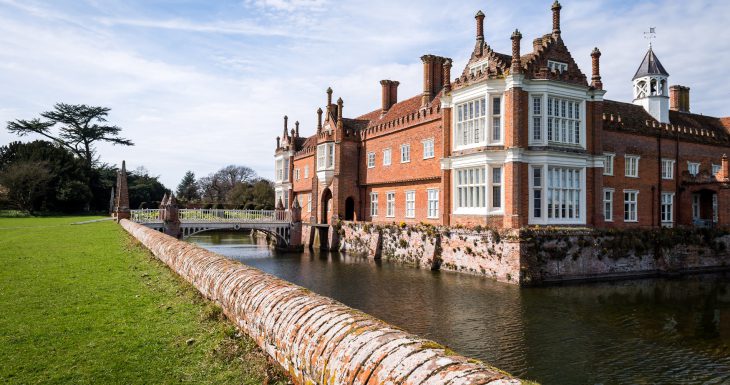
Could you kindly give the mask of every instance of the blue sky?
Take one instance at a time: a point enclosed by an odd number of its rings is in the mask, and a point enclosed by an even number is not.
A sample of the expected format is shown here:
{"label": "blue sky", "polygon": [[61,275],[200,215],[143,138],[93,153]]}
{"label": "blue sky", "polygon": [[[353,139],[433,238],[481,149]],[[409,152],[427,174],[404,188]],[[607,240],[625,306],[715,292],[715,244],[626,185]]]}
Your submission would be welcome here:
{"label": "blue sky", "polygon": [[[474,13],[480,9],[486,14],[485,31],[487,42],[499,52],[510,53],[510,35],[516,27],[523,33],[523,54],[530,50],[532,39],[551,31],[550,1],[402,1],[256,0],[224,1],[38,1],[0,0],[0,123],[19,118],[33,118],[57,102],[82,103],[112,107],[111,118],[137,146],[124,148],[103,145],[99,149],[103,160],[116,165],[126,158],[129,168],[143,166],[173,189],[187,169],[202,177],[228,164],[248,165],[265,177],[272,178],[274,138],[282,132],[283,114],[300,121],[302,134],[313,134],[317,108],[324,105],[326,87],[333,86],[335,97],[343,97],[345,116],[353,117],[379,107],[380,79],[400,80],[399,99],[417,95],[422,88],[420,55],[428,53],[454,58],[454,74],[460,73],[474,44]],[[602,76],[608,99],[631,101],[631,78],[648,47],[642,33],[651,26],[656,27],[655,51],[670,75],[670,83],[691,86],[691,111],[720,117],[730,115],[727,69],[730,58],[730,35],[726,24],[730,17],[730,1],[589,1],[563,0],[562,37],[585,73],[590,73],[590,50],[596,45],[602,50]],[[2,128],[0,144],[18,139]]]}

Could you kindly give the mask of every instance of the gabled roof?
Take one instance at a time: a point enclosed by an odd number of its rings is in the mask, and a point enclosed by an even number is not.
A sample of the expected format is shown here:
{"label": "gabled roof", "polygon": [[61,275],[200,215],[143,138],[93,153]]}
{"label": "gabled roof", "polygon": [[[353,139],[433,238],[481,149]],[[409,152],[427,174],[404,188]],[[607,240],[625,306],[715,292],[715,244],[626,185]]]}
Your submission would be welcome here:
{"label": "gabled roof", "polygon": [[669,75],[662,65],[659,60],[654,53],[651,47],[650,47],[635,74],[632,80],[649,75],[658,75],[669,76]]}

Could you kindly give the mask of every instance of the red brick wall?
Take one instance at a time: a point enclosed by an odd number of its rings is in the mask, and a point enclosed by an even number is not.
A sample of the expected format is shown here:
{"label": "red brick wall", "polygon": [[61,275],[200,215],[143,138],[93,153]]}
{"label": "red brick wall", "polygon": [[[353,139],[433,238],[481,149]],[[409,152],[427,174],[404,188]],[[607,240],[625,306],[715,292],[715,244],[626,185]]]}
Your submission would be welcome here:
{"label": "red brick wall", "polygon": [[[692,179],[687,175],[687,161],[700,162],[700,173],[710,173],[712,164],[720,165],[722,154],[728,151],[726,147],[679,141],[679,162],[675,162],[674,179],[665,181],[661,179],[658,141],[656,137],[613,131],[604,131],[603,140],[604,152],[615,153],[614,176],[602,176],[604,187],[615,188],[613,213],[614,221],[605,223],[609,227],[650,227],[659,225],[659,185],[663,192],[675,192],[674,209],[674,223],[691,224],[692,220],[691,203],[691,192],[705,187],[696,187],[682,188],[682,182]],[[638,223],[624,223],[624,189],[639,190],[638,201]],[[640,156],[638,178],[625,177],[625,154]],[[674,139],[661,138],[661,158],[676,160],[677,143]],[[720,206],[729,203],[720,201]],[[600,205],[603,202],[601,194]]]}
{"label": "red brick wall", "polygon": [[[398,223],[404,222],[410,224],[425,223],[440,224],[440,218],[432,219],[428,217],[428,200],[427,189],[439,189],[439,202],[443,199],[440,180],[435,180],[429,182],[407,183],[401,183],[373,186],[369,186],[363,189],[364,214],[363,218],[367,221],[371,221],[377,223],[389,223],[393,222]],[[415,218],[406,218],[406,191],[415,191]],[[395,213],[394,217],[387,217],[387,192],[395,192]],[[370,195],[373,191],[378,193],[378,217],[371,217],[370,212]]]}

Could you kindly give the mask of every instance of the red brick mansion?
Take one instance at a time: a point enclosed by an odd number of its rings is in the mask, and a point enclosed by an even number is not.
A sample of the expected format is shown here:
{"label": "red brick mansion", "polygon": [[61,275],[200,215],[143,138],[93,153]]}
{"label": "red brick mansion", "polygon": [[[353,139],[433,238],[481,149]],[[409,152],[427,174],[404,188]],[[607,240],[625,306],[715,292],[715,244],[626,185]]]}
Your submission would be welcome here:
{"label": "red brick mansion", "polygon": [[599,65],[601,52],[594,48],[590,78],[578,67],[561,36],[559,2],[552,5],[552,32],[535,39],[526,51],[519,30],[511,35],[511,54],[493,52],[483,35],[484,13],[476,13],[476,44],[466,67],[452,79],[452,59],[433,55],[423,55],[423,93],[398,101],[398,81],[382,80],[382,106],[360,117],[345,117],[342,98],[333,103],[332,89],[328,89],[326,108],[317,110],[318,120],[314,136],[300,136],[299,127],[289,130],[285,116],[283,136],[277,138],[275,178],[277,201],[288,208],[296,199],[311,223],[326,224],[336,219],[379,222],[479,225],[510,228],[538,225],[606,227],[712,226],[730,224],[730,165],[724,154],[730,150],[730,117],[718,118],[690,113],[689,87],[668,85],[669,75],[650,47],[633,78],[633,102],[605,100]]}

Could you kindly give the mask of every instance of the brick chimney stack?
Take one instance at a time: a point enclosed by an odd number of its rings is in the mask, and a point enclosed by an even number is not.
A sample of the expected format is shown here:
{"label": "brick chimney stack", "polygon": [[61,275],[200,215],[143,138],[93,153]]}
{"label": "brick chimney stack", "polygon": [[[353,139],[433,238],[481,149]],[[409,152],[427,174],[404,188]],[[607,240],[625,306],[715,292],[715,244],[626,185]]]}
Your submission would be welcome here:
{"label": "brick chimney stack", "polygon": [[674,85],[669,88],[670,98],[670,109],[675,111],[684,112],[690,112],[690,88],[685,86],[678,85]]}
{"label": "brick chimney stack", "polygon": [[320,108],[318,108],[317,111],[317,132],[321,131],[322,127],[322,116],[323,110]]}
{"label": "brick chimney stack", "polygon": [[601,52],[596,46],[591,53],[592,63],[592,76],[591,80],[592,80],[591,84],[595,89],[602,90],[602,83],[600,73],[600,60]]}
{"label": "brick chimney stack", "polygon": [[522,36],[520,32],[516,29],[513,33],[511,37],[512,43],[512,54],[511,69],[511,73],[517,74],[522,72],[522,67],[520,59],[520,43]]}
{"label": "brick chimney stack", "polygon": [[285,115],[284,118],[284,132],[283,137],[284,139],[288,137],[288,116]]}
{"label": "brick chimney stack", "polygon": [[299,137],[299,121],[295,121],[295,126],[294,137]]}
{"label": "brick chimney stack", "polygon": [[343,127],[342,117],[343,115],[343,102],[342,98],[338,98],[337,105],[337,125],[338,129],[342,129]]}
{"label": "brick chimney stack", "polygon": [[436,96],[443,86],[444,69],[443,68],[446,58],[441,57],[428,54],[430,55],[423,55],[421,59],[424,65],[423,91],[422,102],[422,107],[425,107]]}
{"label": "brick chimney stack", "polygon": [[485,42],[484,41],[484,24],[485,14],[480,10],[475,14],[476,26],[476,39],[477,43]]}
{"label": "brick chimney stack", "polygon": [[560,12],[562,7],[558,0],[555,0],[555,1],[552,6],[553,31],[552,32],[553,37],[559,37],[561,32],[560,29]]}
{"label": "brick chimney stack", "polygon": [[276,138],[277,148],[278,150],[281,146],[280,144],[281,142],[281,137],[277,136]]}
{"label": "brick chimney stack", "polygon": [[451,84],[450,80],[451,74],[452,61],[449,57],[444,60],[443,67],[443,87],[446,93],[451,91]]}
{"label": "brick chimney stack", "polygon": [[326,93],[327,91],[327,104],[326,109],[327,113],[325,118],[328,122],[329,121],[331,113],[332,113],[332,91],[331,87],[328,87]]}
{"label": "brick chimney stack", "polygon": [[380,81],[381,86],[382,102],[382,114],[385,114],[393,105],[397,103],[397,89],[399,85],[399,81],[385,80]]}

